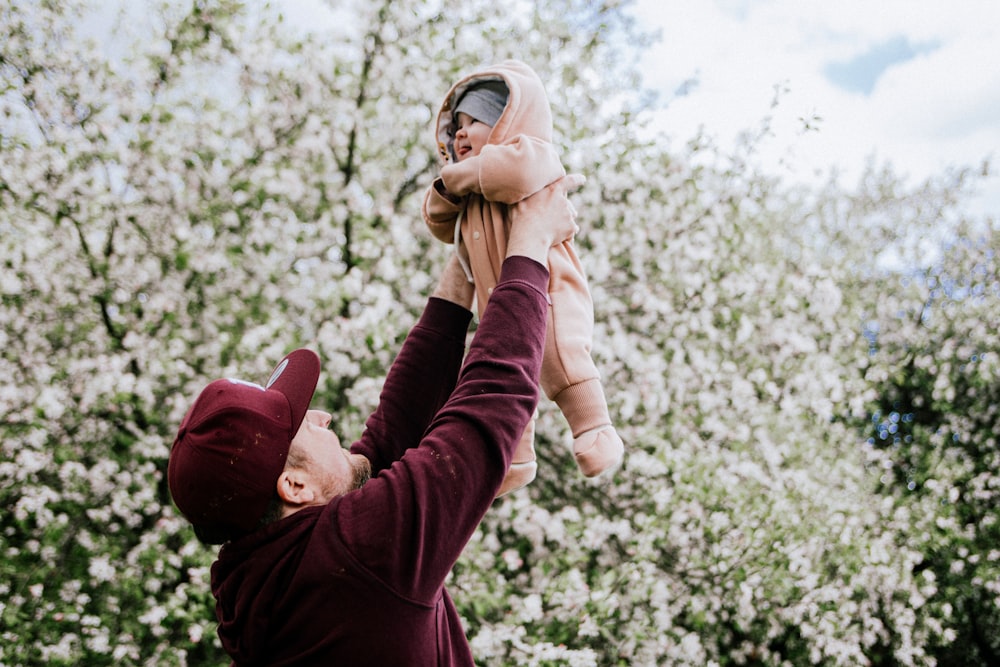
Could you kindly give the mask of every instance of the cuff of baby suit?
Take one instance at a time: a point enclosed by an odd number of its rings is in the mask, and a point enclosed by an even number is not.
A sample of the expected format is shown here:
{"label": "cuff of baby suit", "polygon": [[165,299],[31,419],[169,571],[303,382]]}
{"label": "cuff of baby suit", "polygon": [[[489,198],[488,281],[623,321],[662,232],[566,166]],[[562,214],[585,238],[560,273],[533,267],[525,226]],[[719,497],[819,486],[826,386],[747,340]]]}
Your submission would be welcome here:
{"label": "cuff of baby suit", "polygon": [[587,431],[611,424],[609,412],[606,399],[600,379],[591,379],[569,386],[551,398],[560,409],[571,429],[573,436],[576,437]]}

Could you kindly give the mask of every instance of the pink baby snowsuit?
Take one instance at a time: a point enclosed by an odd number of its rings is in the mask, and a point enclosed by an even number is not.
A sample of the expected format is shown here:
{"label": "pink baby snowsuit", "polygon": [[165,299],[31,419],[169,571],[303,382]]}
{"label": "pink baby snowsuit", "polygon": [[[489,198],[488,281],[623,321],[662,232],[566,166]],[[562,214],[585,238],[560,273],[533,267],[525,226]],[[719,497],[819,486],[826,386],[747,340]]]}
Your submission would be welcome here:
{"label": "pink baby snowsuit", "polygon": [[[435,137],[443,163],[440,176],[426,192],[422,208],[424,220],[436,239],[454,244],[475,285],[477,308],[481,315],[496,283],[506,252],[510,222],[507,208],[566,175],[552,141],[552,115],[542,82],[531,68],[518,61],[508,60],[463,78],[448,92],[436,120]],[[599,374],[590,352],[594,325],[593,304],[585,275],[570,240],[552,248],[549,257],[551,303],[541,378],[542,389],[560,408],[574,435],[573,456],[584,475],[596,476],[620,462],[623,452],[623,443],[612,425]],[[452,145],[455,106],[469,86],[488,80],[503,80],[509,91],[507,103],[479,155],[456,161]],[[533,425],[529,425],[501,494],[528,483],[534,476]]]}

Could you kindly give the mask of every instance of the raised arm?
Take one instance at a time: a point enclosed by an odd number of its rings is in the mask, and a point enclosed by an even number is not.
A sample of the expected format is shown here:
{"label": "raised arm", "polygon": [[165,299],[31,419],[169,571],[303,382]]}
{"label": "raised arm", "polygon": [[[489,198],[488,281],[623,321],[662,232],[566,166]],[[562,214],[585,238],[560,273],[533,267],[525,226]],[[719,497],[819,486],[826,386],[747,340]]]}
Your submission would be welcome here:
{"label": "raised arm", "polygon": [[373,474],[392,465],[409,448],[417,446],[432,419],[453,391],[464,353],[473,297],[474,286],[468,282],[455,256],[451,255],[420,319],[408,335],[387,376],[376,411],[368,418],[362,438],[351,446],[351,451],[366,456],[371,463]]}
{"label": "raised arm", "polygon": [[457,163],[447,165],[441,169],[441,181],[449,194],[460,197],[473,192],[479,193],[488,201],[510,204],[519,202],[566,175],[554,146],[549,142],[523,135],[518,135],[505,144],[484,146],[480,154]]}
{"label": "raised arm", "polygon": [[550,247],[575,233],[574,211],[565,196],[566,188],[581,181],[572,179],[554,185],[517,206],[512,215],[511,241],[500,279],[484,313],[453,393],[435,417],[418,447],[408,450],[397,464],[369,482],[364,488],[341,498],[337,519],[342,540],[354,550],[357,562],[399,594],[424,603],[435,599],[447,575],[495,497],[509,464],[517,441],[537,405],[539,376],[545,338],[548,272],[544,263]]}

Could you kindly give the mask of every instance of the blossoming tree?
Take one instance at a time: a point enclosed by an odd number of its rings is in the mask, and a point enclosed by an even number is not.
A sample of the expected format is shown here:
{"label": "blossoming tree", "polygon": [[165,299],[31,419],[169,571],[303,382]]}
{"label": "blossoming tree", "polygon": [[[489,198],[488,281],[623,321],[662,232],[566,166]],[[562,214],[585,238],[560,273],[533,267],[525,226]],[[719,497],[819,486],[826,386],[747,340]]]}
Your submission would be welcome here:
{"label": "blossoming tree", "polygon": [[[386,370],[448,250],[425,233],[417,199],[437,169],[429,128],[441,94],[457,76],[482,63],[515,56],[532,63],[547,82],[566,165],[589,179],[578,195],[580,255],[591,280],[598,318],[595,351],[629,456],[614,477],[596,482],[577,477],[567,454],[569,436],[557,410],[543,401],[539,426],[540,477],[526,490],[496,503],[449,582],[481,665],[927,664],[936,659],[987,665],[998,651],[996,393],[997,243],[989,222],[960,220],[962,182],[945,181],[905,192],[893,178],[873,172],[855,193],[832,188],[803,197],[758,173],[743,155],[725,155],[702,140],[677,150],[641,128],[643,103],[632,59],[645,40],[620,4],[563,0],[510,6],[484,0],[335,2],[340,21],[311,33],[298,32],[265,3],[223,0],[129,4],[112,16],[79,3],[24,0],[0,8],[0,374],[0,661],[4,664],[221,664],[207,579],[214,552],[199,544],[170,503],[164,475],[171,438],[193,393],[215,376],[263,376],[288,348],[310,345],[325,361],[316,400],[330,407],[345,441],[360,433]],[[907,241],[944,227],[952,233],[933,262],[907,251]],[[878,271],[875,256],[886,248],[903,254],[893,271]]]}

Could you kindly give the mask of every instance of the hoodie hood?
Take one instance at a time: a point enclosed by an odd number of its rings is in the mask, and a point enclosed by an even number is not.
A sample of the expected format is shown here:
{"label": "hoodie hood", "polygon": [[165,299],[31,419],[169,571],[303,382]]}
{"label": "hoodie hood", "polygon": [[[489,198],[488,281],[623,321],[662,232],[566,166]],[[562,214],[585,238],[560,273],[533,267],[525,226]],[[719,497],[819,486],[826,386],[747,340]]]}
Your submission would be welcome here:
{"label": "hoodie hood", "polygon": [[551,108],[541,78],[525,63],[514,60],[506,60],[499,64],[487,67],[461,79],[449,90],[441,106],[435,125],[435,140],[443,165],[457,161],[452,145],[455,130],[454,111],[455,105],[469,88],[481,82],[502,81],[508,89],[507,104],[489,135],[487,144],[502,144],[519,135],[525,135],[550,143],[553,135]]}
{"label": "hoodie hood", "polygon": [[302,559],[308,540],[308,536],[320,513],[318,507],[305,509],[289,517],[271,524],[243,538],[224,545],[211,569],[212,592],[216,600],[219,637],[225,649],[237,664],[263,664],[270,652],[266,642],[273,629],[286,621],[288,584]]}

